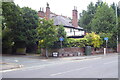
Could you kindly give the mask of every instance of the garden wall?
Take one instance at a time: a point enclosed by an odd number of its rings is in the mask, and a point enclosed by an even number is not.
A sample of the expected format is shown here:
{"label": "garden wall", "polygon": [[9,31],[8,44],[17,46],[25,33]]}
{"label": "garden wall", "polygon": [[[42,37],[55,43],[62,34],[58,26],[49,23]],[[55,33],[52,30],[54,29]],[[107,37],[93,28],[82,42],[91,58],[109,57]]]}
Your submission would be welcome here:
{"label": "garden wall", "polygon": [[[49,51],[49,56],[54,56],[52,55],[54,52],[59,54],[59,57],[63,57],[72,56],[83,56],[85,52],[85,48],[73,47],[69,48],[65,48],[59,49],[53,49]],[[93,47],[92,49],[91,55],[92,53],[92,55],[97,54],[103,54],[104,52],[103,53],[103,48],[98,49],[95,51]],[[107,48],[107,53],[112,53],[115,51],[113,49],[109,48],[108,50]],[[45,51],[46,50],[42,49],[42,56],[45,56]]]}
{"label": "garden wall", "polygon": [[120,54],[120,42],[118,45],[118,51]]}

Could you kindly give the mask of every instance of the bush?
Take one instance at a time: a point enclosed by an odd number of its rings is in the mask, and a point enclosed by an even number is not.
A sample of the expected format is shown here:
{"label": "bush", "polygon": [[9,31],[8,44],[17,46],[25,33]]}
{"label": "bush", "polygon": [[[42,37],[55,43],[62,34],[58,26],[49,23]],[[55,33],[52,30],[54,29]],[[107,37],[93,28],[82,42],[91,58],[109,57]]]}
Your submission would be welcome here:
{"label": "bush", "polygon": [[17,48],[16,53],[21,54],[26,53],[26,48]]}
{"label": "bush", "polygon": [[84,47],[88,44],[85,43],[87,43],[87,39],[86,38],[76,39],[71,38],[67,40],[68,45],[66,46],[71,47]]}
{"label": "bush", "polygon": [[41,50],[39,48],[37,51],[37,54],[41,54]]}

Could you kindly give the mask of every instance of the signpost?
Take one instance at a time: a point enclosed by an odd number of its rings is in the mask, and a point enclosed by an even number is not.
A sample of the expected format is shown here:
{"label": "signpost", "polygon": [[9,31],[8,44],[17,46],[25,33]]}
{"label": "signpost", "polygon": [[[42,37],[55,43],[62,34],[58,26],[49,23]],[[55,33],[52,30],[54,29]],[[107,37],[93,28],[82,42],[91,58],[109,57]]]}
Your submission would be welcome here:
{"label": "signpost", "polygon": [[104,39],[106,42],[106,48],[104,48],[104,55],[106,55],[107,51],[107,47],[108,37],[105,37]]}
{"label": "signpost", "polygon": [[61,43],[61,49],[62,47],[62,42],[64,39],[65,38],[61,37],[59,39]]}

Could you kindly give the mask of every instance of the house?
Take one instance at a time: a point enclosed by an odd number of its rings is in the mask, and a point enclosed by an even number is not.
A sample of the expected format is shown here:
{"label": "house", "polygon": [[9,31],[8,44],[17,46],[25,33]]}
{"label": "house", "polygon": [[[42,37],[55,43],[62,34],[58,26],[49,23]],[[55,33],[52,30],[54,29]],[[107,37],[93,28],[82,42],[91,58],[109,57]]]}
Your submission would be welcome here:
{"label": "house", "polygon": [[38,11],[38,15],[40,19],[41,19],[45,18],[46,20],[53,19],[54,23],[54,25],[58,26],[59,25],[63,25],[64,28],[66,32],[67,37],[70,38],[80,38],[84,37],[85,33],[84,29],[83,28],[78,26],[78,12],[75,6],[73,11],[72,9],[72,19],[69,18],[65,16],[59,15],[56,14],[51,12],[50,9],[49,5],[47,2],[46,12],[43,11],[43,8],[40,8],[40,11]]}

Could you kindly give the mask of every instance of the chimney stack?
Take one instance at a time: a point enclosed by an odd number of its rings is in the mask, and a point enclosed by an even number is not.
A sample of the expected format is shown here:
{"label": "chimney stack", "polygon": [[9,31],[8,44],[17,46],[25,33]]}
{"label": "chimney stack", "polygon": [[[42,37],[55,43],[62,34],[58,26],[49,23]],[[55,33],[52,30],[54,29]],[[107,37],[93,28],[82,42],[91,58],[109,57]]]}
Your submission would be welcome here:
{"label": "chimney stack", "polygon": [[45,16],[45,12],[44,14],[43,8],[40,7],[40,11],[38,11],[38,16],[42,18],[46,17]]}
{"label": "chimney stack", "polygon": [[46,20],[48,20],[50,16],[50,8],[48,3],[47,2],[46,13]]}
{"label": "chimney stack", "polygon": [[74,6],[74,10],[72,10],[72,23],[74,27],[78,27],[78,14],[77,7]]}

